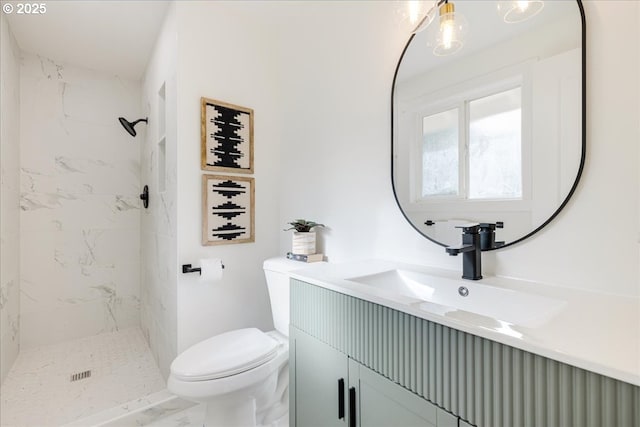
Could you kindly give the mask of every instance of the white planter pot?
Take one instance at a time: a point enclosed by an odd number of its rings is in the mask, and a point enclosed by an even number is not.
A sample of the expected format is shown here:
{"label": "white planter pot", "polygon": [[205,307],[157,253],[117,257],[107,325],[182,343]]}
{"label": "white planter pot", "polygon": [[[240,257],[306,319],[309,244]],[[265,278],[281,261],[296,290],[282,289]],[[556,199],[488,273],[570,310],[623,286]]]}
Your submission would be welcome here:
{"label": "white planter pot", "polygon": [[302,255],[310,255],[316,253],[316,232],[294,232],[292,239],[292,253]]}

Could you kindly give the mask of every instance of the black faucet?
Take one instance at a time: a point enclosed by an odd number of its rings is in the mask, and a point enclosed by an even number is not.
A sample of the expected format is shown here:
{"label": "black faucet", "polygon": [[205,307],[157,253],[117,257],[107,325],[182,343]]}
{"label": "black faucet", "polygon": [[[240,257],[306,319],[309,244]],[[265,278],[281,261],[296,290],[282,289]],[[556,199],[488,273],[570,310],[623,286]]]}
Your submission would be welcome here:
{"label": "black faucet", "polygon": [[500,229],[504,227],[504,223],[500,221],[495,223],[479,223],[480,244],[481,250],[495,249],[501,247],[505,245],[505,241],[495,241],[495,232],[496,228],[500,228]]}
{"label": "black faucet", "polygon": [[471,280],[478,280],[482,279],[481,270],[481,249],[480,224],[473,223],[456,226],[456,228],[462,228],[463,232],[462,237],[462,245],[458,246],[450,246],[446,247],[446,252],[452,256],[456,256],[461,253],[463,254],[463,274],[461,278]]}

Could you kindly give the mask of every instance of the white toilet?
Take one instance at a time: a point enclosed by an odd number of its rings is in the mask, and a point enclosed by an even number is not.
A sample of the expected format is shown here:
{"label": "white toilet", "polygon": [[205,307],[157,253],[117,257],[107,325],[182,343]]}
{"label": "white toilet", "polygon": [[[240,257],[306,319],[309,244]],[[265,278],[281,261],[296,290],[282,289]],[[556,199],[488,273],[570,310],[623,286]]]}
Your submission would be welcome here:
{"label": "white toilet", "polygon": [[198,343],[181,353],[171,364],[168,386],[169,391],[185,399],[205,403],[206,411],[204,426],[209,427],[243,427],[262,426],[279,427],[288,425],[288,380],[289,272],[305,265],[285,258],[273,258],[265,261],[263,265],[267,282],[275,330],[266,333],[254,328],[235,330],[218,335]]}

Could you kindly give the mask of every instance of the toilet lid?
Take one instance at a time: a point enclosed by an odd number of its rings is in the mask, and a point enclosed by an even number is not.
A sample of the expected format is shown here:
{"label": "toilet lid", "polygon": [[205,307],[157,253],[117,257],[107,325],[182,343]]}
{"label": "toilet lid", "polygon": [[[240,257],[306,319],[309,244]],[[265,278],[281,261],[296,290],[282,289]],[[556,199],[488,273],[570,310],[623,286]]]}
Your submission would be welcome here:
{"label": "toilet lid", "polygon": [[253,328],[235,330],[218,335],[201,342],[187,349],[175,359],[171,365],[171,373],[177,378],[184,381],[200,381],[216,379],[238,374],[264,364],[276,355],[278,342],[258,329]]}

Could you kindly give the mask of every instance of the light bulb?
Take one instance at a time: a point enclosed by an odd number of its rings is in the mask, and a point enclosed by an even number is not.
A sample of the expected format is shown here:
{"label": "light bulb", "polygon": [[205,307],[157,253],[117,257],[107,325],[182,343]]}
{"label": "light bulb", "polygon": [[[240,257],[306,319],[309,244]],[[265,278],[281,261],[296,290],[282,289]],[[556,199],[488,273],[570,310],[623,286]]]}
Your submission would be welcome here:
{"label": "light bulb", "polygon": [[441,23],[442,43],[444,49],[449,50],[451,49],[453,43],[454,29],[454,23],[452,19],[448,19]]}
{"label": "light bulb", "polygon": [[456,12],[453,3],[448,2],[441,5],[439,9],[439,24],[430,28],[430,32],[427,38],[427,45],[433,47],[434,56],[444,56],[453,54],[460,50],[463,46],[464,37],[467,31],[467,22],[463,15]]}
{"label": "light bulb", "polygon": [[529,1],[527,0],[521,0],[517,1],[517,8],[518,8],[520,12],[524,12],[528,9],[529,5]]}

